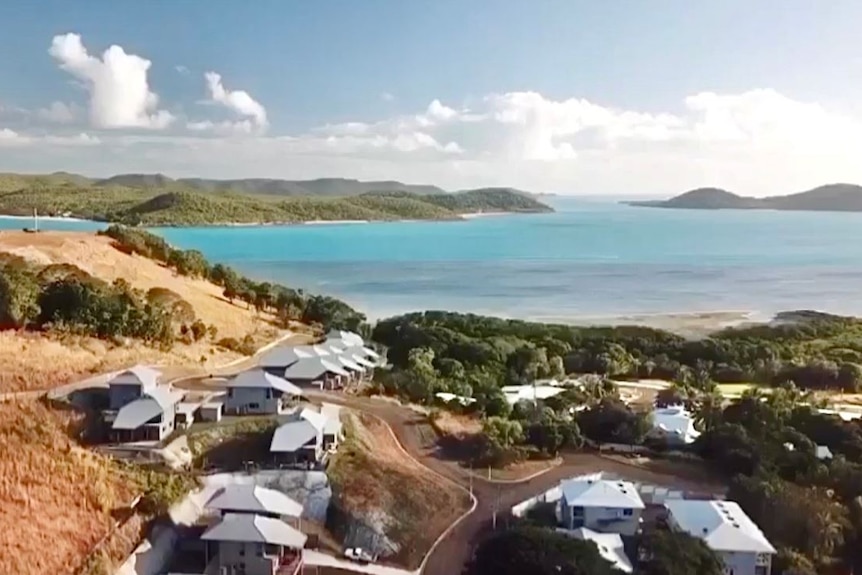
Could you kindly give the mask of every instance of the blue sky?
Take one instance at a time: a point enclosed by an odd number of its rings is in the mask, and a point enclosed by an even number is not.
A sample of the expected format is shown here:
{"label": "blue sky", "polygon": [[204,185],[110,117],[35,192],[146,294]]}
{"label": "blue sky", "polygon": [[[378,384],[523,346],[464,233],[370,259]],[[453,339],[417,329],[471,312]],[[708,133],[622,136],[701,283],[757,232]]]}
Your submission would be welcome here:
{"label": "blue sky", "polygon": [[[862,116],[862,54],[855,39],[862,16],[862,2],[782,0],[702,2],[670,1],[491,0],[415,2],[385,0],[299,2],[280,0],[182,2],[82,0],[9,1],[0,11],[0,128],[11,151],[0,163],[2,169],[36,170],[73,169],[84,172],[161,171],[178,175],[308,177],[333,175],[430,180],[450,186],[510,184],[567,192],[652,193],[692,184],[736,186],[760,195],[780,186],[862,176],[820,147],[802,147],[804,141],[840,141],[842,151],[858,142],[839,128]],[[110,82],[109,97],[126,95],[122,73],[107,81],[92,68],[71,70],[60,56],[48,54],[53,37],[76,33],[87,55],[98,59],[111,44],[152,63],[145,74],[146,87],[159,101],[148,113],[163,110],[171,118],[141,131],[142,108],[110,119],[93,111],[96,82]],[[246,124],[252,113],[214,97],[203,75],[218,72],[225,93],[242,92],[266,111]],[[207,162],[214,150],[233,146],[256,150],[255,161]],[[68,119],[40,124],[50,115],[37,112],[56,103],[69,107]],[[802,158],[812,162],[782,177],[774,177],[774,167]],[[208,152],[177,158],[178,146],[209,147]],[[718,96],[694,106],[685,99],[705,92]],[[436,100],[448,111],[430,120],[429,105]],[[614,164],[636,173],[630,179],[614,175]],[[34,143],[57,152],[36,158]],[[780,111],[791,121],[808,118],[790,132]],[[252,133],[226,135],[229,121],[235,130]]]}

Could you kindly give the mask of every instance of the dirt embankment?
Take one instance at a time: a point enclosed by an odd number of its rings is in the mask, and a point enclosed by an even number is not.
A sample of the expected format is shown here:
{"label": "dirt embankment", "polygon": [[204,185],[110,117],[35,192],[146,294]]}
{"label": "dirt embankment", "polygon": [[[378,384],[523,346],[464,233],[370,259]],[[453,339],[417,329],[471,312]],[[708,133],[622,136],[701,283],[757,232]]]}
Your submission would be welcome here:
{"label": "dirt embankment", "polygon": [[217,329],[217,335],[191,344],[178,343],[167,353],[134,342],[123,345],[87,338],[70,337],[56,338],[43,334],[0,333],[0,393],[55,387],[88,374],[99,373],[139,362],[157,362],[164,365],[196,365],[209,368],[240,358],[240,354],[216,346],[213,341],[229,337],[240,341],[249,335],[257,347],[278,337],[283,331],[274,326],[271,317],[246,308],[244,304],[232,304],[222,297],[222,288],[207,281],[180,276],[159,263],[140,256],[126,254],[112,247],[110,238],[82,232],[42,232],[38,234],[0,231],[0,252],[14,254],[38,265],[71,264],[96,277],[108,282],[121,278],[143,292],[156,288],[171,290],[190,305],[196,318]]}
{"label": "dirt embankment", "polygon": [[355,414],[351,412],[346,415],[347,440],[340,448],[328,471],[333,487],[333,505],[336,509],[336,516],[330,515],[333,531],[347,539],[344,543],[395,553],[386,559],[412,569],[417,567],[438,536],[470,506],[469,495],[451,482],[433,473],[409,457],[398,445],[385,423],[370,414]]}

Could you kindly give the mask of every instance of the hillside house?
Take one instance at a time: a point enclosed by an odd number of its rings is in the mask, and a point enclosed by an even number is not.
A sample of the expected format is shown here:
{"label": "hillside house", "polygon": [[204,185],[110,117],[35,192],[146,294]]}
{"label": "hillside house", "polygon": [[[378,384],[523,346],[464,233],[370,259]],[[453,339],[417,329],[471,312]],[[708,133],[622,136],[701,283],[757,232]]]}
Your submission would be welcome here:
{"label": "hillside house", "polygon": [[603,533],[615,533],[627,536],[635,535],[640,530],[641,516],[645,506],[635,486],[631,482],[588,478],[584,479],[577,478],[561,481],[560,488],[562,495],[559,504],[559,515],[563,529],[573,530],[584,527]]}
{"label": "hillside house", "polygon": [[283,378],[272,374],[260,368],[255,368],[241,373],[227,382],[227,392],[225,397],[224,410],[225,414],[280,414],[285,412],[303,393],[299,387]]}
{"label": "hillside house", "polygon": [[109,380],[108,384],[109,390],[109,410],[116,411],[135,400],[142,397],[159,384],[162,372],[150,367],[138,365],[119,373]]}
{"label": "hillside house", "polygon": [[677,405],[660,408],[656,408],[652,413],[653,428],[648,432],[648,437],[654,440],[661,441],[672,447],[678,447],[693,443],[701,433],[695,429],[693,416],[682,406]]}
{"label": "hillside house", "polygon": [[279,519],[263,515],[244,513],[226,513],[202,534],[201,539],[206,545],[206,574],[220,574],[224,573],[250,575],[295,575],[301,571],[303,560],[303,551],[307,538],[303,533]]}
{"label": "hillside house", "polygon": [[169,385],[158,385],[147,390],[143,395],[124,405],[113,415],[109,415],[106,419],[110,424],[109,436],[113,442],[121,443],[141,441],[161,441],[173,432],[175,428],[176,406],[181,402],[184,393],[174,390]]}
{"label": "hillside house", "polygon": [[725,565],[725,573],[736,575],[767,575],[771,572],[772,556],[777,552],[758,527],[742,510],[737,503],[729,501],[682,500],[665,501],[665,507],[668,512],[668,523],[671,528],[683,531],[701,539],[721,558]]}
{"label": "hillside house", "polygon": [[245,513],[278,519],[300,518],[303,510],[303,506],[282,492],[256,485],[232,484],[219,488],[209,499],[205,505],[206,509],[217,512],[221,515]]}
{"label": "hillside house", "polygon": [[333,358],[312,357],[301,359],[286,368],[284,372],[284,378],[298,385],[314,387],[321,389],[337,389],[347,386],[353,379],[353,375]]}
{"label": "hillside house", "polygon": [[577,539],[594,543],[598,550],[600,555],[621,573],[633,573],[633,566],[624,549],[624,544],[620,535],[615,533],[600,533],[587,528],[580,528],[573,531],[559,530],[569,536]]}
{"label": "hillside house", "polygon": [[258,363],[261,368],[271,373],[282,375],[285,369],[290,366],[303,359],[322,357],[330,358],[334,353],[327,347],[323,345],[312,345],[290,346],[283,345],[275,347],[262,355]]}
{"label": "hillside house", "polygon": [[277,428],[271,441],[270,451],[275,461],[282,464],[315,467],[322,463],[326,451],[336,449],[342,438],[342,425],[340,419],[340,407],[325,403],[319,412],[308,407],[296,412],[284,423]]}

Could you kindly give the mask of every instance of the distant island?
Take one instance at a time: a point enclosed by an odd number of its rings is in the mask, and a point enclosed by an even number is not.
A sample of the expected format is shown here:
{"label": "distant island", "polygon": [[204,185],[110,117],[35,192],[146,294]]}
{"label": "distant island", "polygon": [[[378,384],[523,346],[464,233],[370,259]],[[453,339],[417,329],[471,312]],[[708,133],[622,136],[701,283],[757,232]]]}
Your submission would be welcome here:
{"label": "distant island", "polygon": [[630,206],[684,209],[761,209],[789,211],[820,211],[853,212],[862,211],[862,186],[851,184],[829,184],[800,193],[762,198],[743,197],[719,188],[701,188],[690,191],[666,200],[637,201],[622,202]]}
{"label": "distant island", "polygon": [[455,220],[467,215],[494,213],[530,213],[553,212],[552,208],[541,202],[532,194],[511,188],[486,188],[448,192],[434,186],[408,184],[392,181],[361,182],[357,180],[333,178],[302,181],[265,179],[221,180],[193,179],[173,179],[160,174],[123,174],[100,180],[63,172],[48,175],[0,174],[0,214],[26,216],[37,210],[39,214],[64,216],[136,226],[190,226],[244,224],[284,224],[323,221]]}

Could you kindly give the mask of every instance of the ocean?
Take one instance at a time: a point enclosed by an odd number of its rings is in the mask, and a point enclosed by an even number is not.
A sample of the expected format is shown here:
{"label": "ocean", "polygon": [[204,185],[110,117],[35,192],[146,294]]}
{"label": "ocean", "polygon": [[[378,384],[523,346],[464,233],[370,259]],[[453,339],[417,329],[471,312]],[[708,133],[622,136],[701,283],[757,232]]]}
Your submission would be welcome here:
{"label": "ocean", "polygon": [[[738,312],[742,316],[760,320],[782,310],[811,309],[862,316],[862,213],[670,210],[628,207],[609,200],[551,197],[556,213],[546,214],[486,216],[464,221],[154,229],[175,246],[199,249],[212,261],[227,263],[250,276],[339,297],[375,318],[422,309],[443,309],[549,321],[593,321],[693,313]],[[95,229],[97,223],[41,220],[42,229]],[[19,229],[31,222],[3,218],[0,227]]]}

